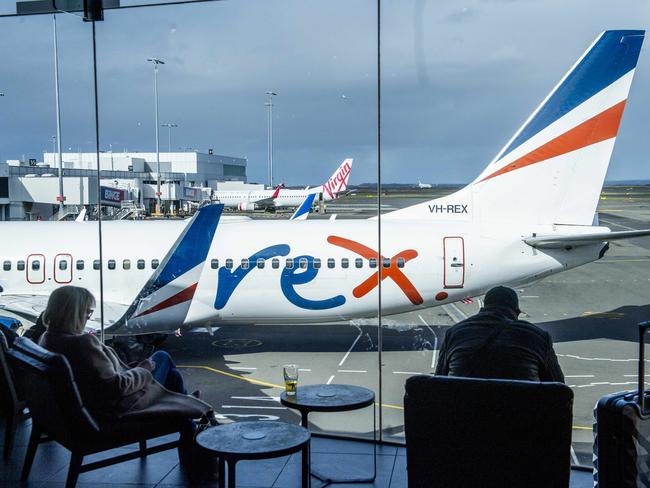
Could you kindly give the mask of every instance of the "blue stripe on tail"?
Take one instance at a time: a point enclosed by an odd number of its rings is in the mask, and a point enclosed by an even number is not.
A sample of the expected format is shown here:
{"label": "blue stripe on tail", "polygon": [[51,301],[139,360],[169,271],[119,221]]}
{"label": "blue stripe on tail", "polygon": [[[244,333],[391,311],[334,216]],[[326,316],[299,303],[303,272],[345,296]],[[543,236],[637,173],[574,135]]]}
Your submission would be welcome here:
{"label": "blue stripe on tail", "polygon": [[600,38],[536,114],[517,136],[502,153],[500,159],[582,103],[611,84],[636,67],[645,31],[641,30],[613,30],[604,32]]}
{"label": "blue stripe on tail", "polygon": [[160,272],[147,290],[150,293],[156,291],[204,261],[205,261],[224,207],[222,204],[211,204],[199,209],[196,215],[186,228],[172,248],[173,252],[167,256],[160,266]]}

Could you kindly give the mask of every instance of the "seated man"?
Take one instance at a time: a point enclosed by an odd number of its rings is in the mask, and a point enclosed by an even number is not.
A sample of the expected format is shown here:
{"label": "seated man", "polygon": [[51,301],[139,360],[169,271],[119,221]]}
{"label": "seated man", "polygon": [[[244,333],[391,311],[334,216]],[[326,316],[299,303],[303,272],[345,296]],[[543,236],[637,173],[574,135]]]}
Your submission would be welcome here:
{"label": "seated man", "polygon": [[440,352],[435,374],[440,375],[485,378],[564,382],[564,377],[553,348],[552,340],[549,334],[533,324],[517,319],[520,313],[517,293],[510,288],[499,286],[489,290],[485,296],[484,307],[475,315],[459,323],[447,330]]}

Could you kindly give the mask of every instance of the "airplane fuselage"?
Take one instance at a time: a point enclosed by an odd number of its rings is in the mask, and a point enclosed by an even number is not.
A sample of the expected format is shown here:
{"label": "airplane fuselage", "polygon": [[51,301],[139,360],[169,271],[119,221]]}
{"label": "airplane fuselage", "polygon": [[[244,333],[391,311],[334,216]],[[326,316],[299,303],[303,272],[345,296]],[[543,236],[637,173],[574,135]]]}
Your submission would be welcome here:
{"label": "airplane fuselage", "polygon": [[[567,250],[536,250],[522,241],[522,236],[549,230],[541,226],[514,230],[511,225],[484,225],[429,221],[382,221],[381,256],[378,260],[378,224],[375,220],[279,222],[245,222],[224,220],[219,225],[197,282],[189,310],[182,323],[167,323],[167,332],[178,328],[243,322],[261,324],[334,321],[376,316],[378,304],[378,270],[382,270],[381,294],[383,314],[387,315],[440,305],[483,293],[496,283],[512,284],[528,282],[598,259],[603,243]],[[6,240],[0,252],[0,287],[15,294],[48,294],[59,285],[70,284],[87,287],[99,298],[99,271],[93,264],[98,258],[97,223],[41,223],[2,223],[5,236],[20,236],[20,240]],[[186,225],[185,221],[153,222],[103,222],[103,273],[105,301],[127,305],[132,302]],[[162,332],[162,324],[139,319],[137,333]]]}

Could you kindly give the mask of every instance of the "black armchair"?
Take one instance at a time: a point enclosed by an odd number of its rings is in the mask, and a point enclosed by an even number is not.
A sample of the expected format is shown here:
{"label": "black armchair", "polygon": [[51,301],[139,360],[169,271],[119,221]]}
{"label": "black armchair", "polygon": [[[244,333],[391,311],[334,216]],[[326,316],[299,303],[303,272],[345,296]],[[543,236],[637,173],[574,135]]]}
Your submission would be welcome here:
{"label": "black armchair", "polygon": [[[7,357],[18,382],[22,385],[27,403],[32,415],[32,430],[22,472],[22,480],[27,480],[39,443],[54,440],[72,452],[66,484],[66,488],[74,487],[81,473],[178,447],[178,440],[147,448],[146,440],[173,433],[180,433],[189,426],[188,418],[153,415],[149,418],[135,420],[103,421],[95,419],[85,407],[77,389],[69,363],[64,356],[49,352],[25,338],[18,338],[7,352]],[[118,447],[139,442],[140,450],[83,465],[84,456]]]}
{"label": "black armchair", "polygon": [[11,456],[12,449],[18,422],[24,415],[23,412],[26,407],[26,403],[19,394],[14,383],[12,373],[10,369],[5,355],[8,348],[7,340],[4,334],[0,332],[0,389],[2,393],[3,401],[3,407],[6,412],[6,422],[4,443],[3,456],[6,460]]}
{"label": "black armchair", "polygon": [[506,380],[493,380],[438,376],[415,376],[407,380],[404,400],[408,479],[410,488],[462,487],[557,488],[569,487],[573,392],[565,384]]}

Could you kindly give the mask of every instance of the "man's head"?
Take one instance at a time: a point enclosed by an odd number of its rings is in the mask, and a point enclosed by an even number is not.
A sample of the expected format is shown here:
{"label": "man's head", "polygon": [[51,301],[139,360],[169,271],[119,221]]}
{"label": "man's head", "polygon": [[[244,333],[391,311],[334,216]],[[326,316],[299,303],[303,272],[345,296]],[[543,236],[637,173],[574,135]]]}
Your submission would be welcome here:
{"label": "man's head", "polygon": [[511,288],[503,286],[498,286],[491,289],[486,293],[484,301],[484,307],[487,309],[496,309],[507,310],[513,314],[515,318],[521,313],[517,293]]}

